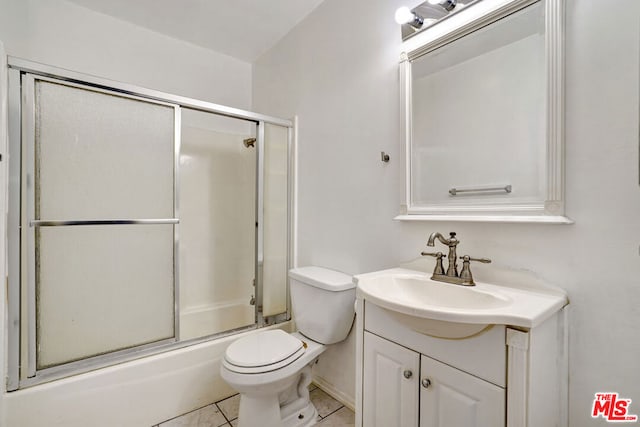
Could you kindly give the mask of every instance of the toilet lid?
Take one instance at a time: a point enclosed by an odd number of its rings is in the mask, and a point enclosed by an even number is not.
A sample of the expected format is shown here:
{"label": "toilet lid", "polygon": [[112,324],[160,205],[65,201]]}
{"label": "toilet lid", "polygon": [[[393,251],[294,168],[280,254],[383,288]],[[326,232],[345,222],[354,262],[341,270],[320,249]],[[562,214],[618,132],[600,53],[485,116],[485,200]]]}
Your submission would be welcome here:
{"label": "toilet lid", "polygon": [[225,355],[226,362],[237,367],[244,368],[261,368],[256,370],[263,372],[279,368],[288,364],[300,357],[304,351],[303,342],[297,338],[281,330],[277,329],[276,330],[264,331],[249,335],[233,342],[227,349]]}

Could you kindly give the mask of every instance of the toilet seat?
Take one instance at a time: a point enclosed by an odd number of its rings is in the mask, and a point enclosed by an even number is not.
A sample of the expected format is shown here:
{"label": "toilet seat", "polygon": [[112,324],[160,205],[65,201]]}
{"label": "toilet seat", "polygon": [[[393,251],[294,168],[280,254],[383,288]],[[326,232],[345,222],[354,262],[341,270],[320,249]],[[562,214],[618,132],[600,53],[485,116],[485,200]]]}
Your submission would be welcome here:
{"label": "toilet seat", "polygon": [[257,374],[275,371],[291,364],[305,353],[306,345],[303,341],[281,330],[262,331],[242,338],[229,345],[225,353],[224,364],[227,369],[234,372],[244,374]]}

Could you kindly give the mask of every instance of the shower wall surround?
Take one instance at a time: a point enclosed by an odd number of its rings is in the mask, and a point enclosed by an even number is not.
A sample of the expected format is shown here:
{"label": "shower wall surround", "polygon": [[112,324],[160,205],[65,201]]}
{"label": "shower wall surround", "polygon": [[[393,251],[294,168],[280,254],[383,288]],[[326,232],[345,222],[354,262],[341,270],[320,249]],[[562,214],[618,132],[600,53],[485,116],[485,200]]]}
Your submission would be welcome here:
{"label": "shower wall surround", "polygon": [[255,123],[182,108],[179,199],[181,223],[180,232],[180,339],[197,338],[250,325],[255,322],[255,306],[250,305],[251,296],[255,294],[253,282],[255,274],[256,150],[244,146],[243,140],[255,134]]}

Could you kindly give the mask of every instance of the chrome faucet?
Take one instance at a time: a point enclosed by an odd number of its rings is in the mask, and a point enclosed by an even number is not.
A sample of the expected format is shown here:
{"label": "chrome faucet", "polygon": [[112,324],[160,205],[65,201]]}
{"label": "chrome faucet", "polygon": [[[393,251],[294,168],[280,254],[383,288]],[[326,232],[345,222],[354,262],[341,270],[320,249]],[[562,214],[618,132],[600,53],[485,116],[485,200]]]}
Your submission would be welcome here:
{"label": "chrome faucet", "polygon": [[430,235],[426,246],[434,247],[436,238],[443,244],[449,247],[448,259],[449,257],[449,264],[446,272],[446,276],[453,277],[458,277],[457,265],[457,261],[456,248],[460,241],[455,237],[457,233],[453,232],[449,233],[450,237],[449,239],[445,239],[440,232],[435,232]]}
{"label": "chrome faucet", "polygon": [[457,246],[460,242],[456,237],[456,232],[449,232],[449,239],[444,238],[442,234],[438,232],[434,232],[429,237],[427,245],[431,247],[435,246],[435,239],[437,239],[449,248],[448,256],[448,267],[445,274],[442,261],[445,256],[442,252],[431,253],[422,251],[421,256],[432,256],[436,258],[436,265],[431,279],[443,282],[468,286],[475,286],[470,268],[470,261],[476,261],[484,263],[490,263],[491,259],[481,258],[473,258],[467,255],[460,257],[463,261],[463,270],[458,275],[457,264]]}

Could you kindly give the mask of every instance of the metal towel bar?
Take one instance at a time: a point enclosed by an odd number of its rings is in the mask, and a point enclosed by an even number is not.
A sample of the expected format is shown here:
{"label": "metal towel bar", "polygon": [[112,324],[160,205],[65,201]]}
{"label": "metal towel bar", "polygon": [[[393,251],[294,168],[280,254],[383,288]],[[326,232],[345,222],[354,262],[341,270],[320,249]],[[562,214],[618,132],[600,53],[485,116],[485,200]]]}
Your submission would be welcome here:
{"label": "metal towel bar", "polygon": [[29,224],[33,227],[44,227],[67,226],[100,225],[147,225],[170,224],[178,224],[180,219],[174,218],[170,218],[168,219],[127,219],[105,220],[32,220]]}
{"label": "metal towel bar", "polygon": [[453,188],[449,189],[449,193],[451,196],[455,196],[459,193],[476,192],[490,192],[503,191],[507,193],[511,193],[512,189],[512,185],[507,185],[503,186],[486,187],[466,188]]}

